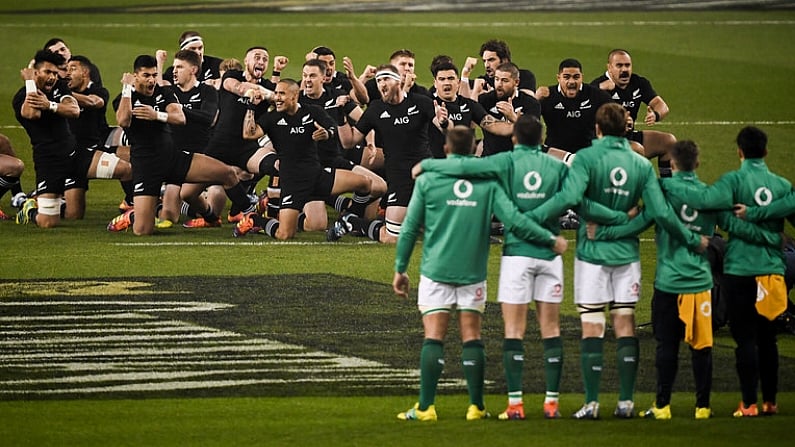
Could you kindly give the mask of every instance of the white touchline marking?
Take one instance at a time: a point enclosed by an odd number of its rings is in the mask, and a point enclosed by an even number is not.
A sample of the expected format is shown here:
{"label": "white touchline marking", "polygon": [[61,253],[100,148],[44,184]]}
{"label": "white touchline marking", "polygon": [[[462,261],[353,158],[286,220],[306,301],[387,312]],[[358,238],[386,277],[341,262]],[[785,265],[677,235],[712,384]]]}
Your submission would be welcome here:
{"label": "white touchline marking", "polygon": [[[561,27],[565,28],[578,27],[607,27],[628,26],[645,27],[650,26],[673,27],[688,26],[787,26],[795,24],[795,20],[683,20],[632,20],[628,21],[511,21],[489,22],[386,22],[382,23],[354,22],[289,22],[285,21],[273,22],[198,22],[142,23],[127,23],[113,22],[99,23],[93,22],[75,23],[61,23],[58,28],[154,28],[181,29],[187,27],[228,28],[348,28],[502,28],[513,28],[518,26],[531,27]],[[0,28],[54,28],[50,23],[18,23],[0,23]]]}
{"label": "white touchline marking", "polygon": [[261,241],[257,242],[251,241],[213,241],[191,242],[122,242],[112,243],[112,245],[119,246],[142,247],[171,246],[269,246],[276,245],[299,246],[342,245],[340,246],[365,245],[378,245],[378,242],[370,240],[353,242],[332,242],[292,241],[281,241],[271,240],[269,241]]}

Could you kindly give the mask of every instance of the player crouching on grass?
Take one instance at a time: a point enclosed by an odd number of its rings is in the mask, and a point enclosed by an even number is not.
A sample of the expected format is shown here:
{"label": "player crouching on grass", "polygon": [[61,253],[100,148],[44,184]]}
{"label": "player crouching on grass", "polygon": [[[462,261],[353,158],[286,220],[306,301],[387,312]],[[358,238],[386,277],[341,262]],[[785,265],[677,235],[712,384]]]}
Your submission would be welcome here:
{"label": "player crouching on grass", "polygon": [[[422,228],[424,228],[423,250],[418,291],[418,306],[422,316],[424,331],[424,340],[420,355],[420,382],[419,401],[410,409],[397,415],[402,420],[436,421],[437,417],[434,402],[438,381],[441,375],[444,361],[443,342],[454,305],[458,313],[463,346],[462,361],[470,399],[465,418],[469,421],[488,418],[483,399],[485,364],[484,344],[481,340],[481,321],[486,302],[486,279],[489,249],[490,224],[492,212],[517,236],[540,245],[552,247],[555,253],[563,253],[567,247],[566,240],[522,215],[495,180],[470,180],[428,172],[417,179],[397,244],[393,288],[399,296],[408,297],[409,279],[406,273],[409,259]],[[475,146],[473,130],[465,126],[456,126],[448,132],[444,148],[450,162],[472,155]]]}

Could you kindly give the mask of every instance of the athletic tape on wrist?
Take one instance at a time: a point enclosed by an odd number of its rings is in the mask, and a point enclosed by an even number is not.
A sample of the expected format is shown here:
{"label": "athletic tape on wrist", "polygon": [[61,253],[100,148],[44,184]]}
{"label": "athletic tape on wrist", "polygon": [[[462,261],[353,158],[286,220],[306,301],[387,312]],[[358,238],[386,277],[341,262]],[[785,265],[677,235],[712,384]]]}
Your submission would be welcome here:
{"label": "athletic tape on wrist", "polygon": [[26,80],[25,82],[26,94],[34,93],[37,92],[37,88],[34,80]]}
{"label": "athletic tape on wrist", "polygon": [[169,115],[165,112],[157,112],[157,121],[164,122],[164,123],[167,122],[168,116]]}

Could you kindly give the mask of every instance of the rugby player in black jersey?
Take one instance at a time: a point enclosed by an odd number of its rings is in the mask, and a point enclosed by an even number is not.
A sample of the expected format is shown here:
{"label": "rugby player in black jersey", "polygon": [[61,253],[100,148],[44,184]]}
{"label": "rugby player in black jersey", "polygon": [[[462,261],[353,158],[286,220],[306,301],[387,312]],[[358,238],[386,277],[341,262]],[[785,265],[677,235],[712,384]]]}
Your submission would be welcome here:
{"label": "rugby player in black jersey", "polygon": [[[328,196],[350,192],[365,196],[371,192],[371,180],[367,177],[345,170],[321,166],[316,142],[335,138],[336,126],[332,119],[322,108],[312,105],[300,105],[299,100],[300,84],[286,78],[277,84],[274,94],[275,109],[256,119],[253,107],[246,111],[241,134],[247,139],[255,140],[268,135],[279,157],[279,174],[281,189],[281,205],[277,219],[266,219],[255,212],[249,213],[235,226],[234,234],[237,238],[252,231],[261,232],[281,240],[292,239],[298,229],[306,231],[326,230],[327,220],[325,205],[322,201]],[[313,202],[320,206],[304,207]]]}
{"label": "rugby player in black jersey", "polygon": [[[389,60],[389,64],[397,68],[401,81],[401,86],[404,92],[410,93],[427,94],[428,92],[426,88],[416,83],[415,64],[415,55],[411,50],[405,49],[399,49],[391,54]],[[381,98],[380,87],[374,77],[370,77],[364,84],[366,88],[367,98],[362,98],[358,97],[359,92],[354,91],[357,101],[361,104],[367,104],[372,101]],[[365,70],[364,77],[376,73],[373,71]]]}
{"label": "rugby player in black jersey", "polygon": [[[205,47],[203,39],[199,32],[195,31],[185,31],[180,36],[178,42],[179,46],[179,50],[188,50],[197,54],[200,59],[200,66],[196,73],[196,77],[199,82],[209,84],[216,87],[220,84],[221,75],[220,70],[220,65],[223,59],[213,56],[205,55]],[[167,52],[163,50],[157,50],[156,55],[159,72],[163,73],[162,78],[159,82],[162,85],[168,85],[173,83],[174,77],[173,73],[174,67],[173,65],[162,71],[167,56]]]}
{"label": "rugby player in black jersey", "polygon": [[[263,77],[269,65],[269,52],[264,46],[255,46],[248,49],[245,54],[243,70],[229,70],[224,74],[219,92],[219,114],[205,153],[223,162],[254,174],[255,180],[269,174],[273,180],[277,172],[274,166],[277,158],[269,144],[260,147],[258,141],[244,139],[241,130],[244,117],[249,107],[254,107],[256,117],[266,113],[276,84]],[[198,196],[204,189],[202,185],[183,185],[182,194],[183,199]],[[249,208],[236,205],[233,201],[229,214],[229,222],[238,222],[243,216],[243,212]],[[252,104],[250,97],[256,99],[256,104]]]}
{"label": "rugby player in black jersey", "polygon": [[376,140],[376,146],[383,149],[387,186],[385,220],[367,220],[351,214],[342,215],[328,231],[327,240],[337,240],[348,232],[355,230],[374,240],[384,243],[396,243],[413,189],[414,181],[411,176],[411,169],[418,162],[426,158],[431,157],[428,134],[430,126],[440,126],[441,116],[444,112],[440,106],[436,111],[432,99],[422,94],[405,93],[398,67],[389,64],[378,67],[375,77],[378,84],[381,100],[371,101],[355,128],[356,139],[361,140],[374,129]]}
{"label": "rugby player in black jersey", "polygon": [[[122,78],[122,94],[114,100],[117,122],[124,128],[131,144],[131,156],[135,197],[134,208],[113,219],[108,226],[108,231],[123,231],[132,225],[135,235],[149,235],[155,231],[155,213],[162,183],[181,183],[222,184],[233,202],[242,208],[248,206],[249,198],[240,183],[239,170],[207,156],[178,150],[174,147],[169,126],[185,125],[185,115],[173,92],[157,85],[157,62],[152,55],[141,55],[136,58],[133,66],[135,74],[125,73]],[[190,205],[200,210],[203,205],[200,201],[191,199]],[[208,215],[212,210],[204,209],[201,214]]]}
{"label": "rugby player in black jersey", "polygon": [[611,101],[606,92],[592,86],[583,83],[582,65],[575,59],[565,59],[560,63],[557,78],[558,84],[547,87],[540,87],[536,93],[536,97],[541,104],[541,113],[547,128],[546,146],[574,153],[583,148],[590,146],[592,141],[595,137],[595,115],[598,108],[602,105]]}
{"label": "rugby player in black jersey", "polygon": [[[447,114],[447,124],[442,130],[434,126],[429,131],[431,153],[436,158],[445,158],[444,148],[445,136],[443,132],[457,125],[472,127],[479,125],[484,131],[498,135],[510,136],[513,128],[512,122],[504,121],[499,121],[493,116],[487,113],[481,104],[467,97],[458,94],[460,81],[457,68],[451,60],[441,60],[431,65],[431,71],[434,78],[434,85],[432,89],[432,94],[438,106],[442,107]],[[441,124],[445,122],[442,116]]]}
{"label": "rugby player in black jersey", "polygon": [[[199,153],[205,152],[218,112],[218,92],[211,84],[199,82],[197,75],[202,60],[195,51],[184,49],[175,54],[172,69],[172,86],[168,88],[175,96],[182,109],[186,121],[185,126],[172,126],[172,140],[177,150]],[[182,202],[180,196],[181,184],[167,183],[162,200],[163,206],[158,217],[157,227],[166,229],[179,220]],[[196,217],[185,222],[182,226],[189,228],[217,227],[221,225],[220,213],[223,209],[212,209],[206,202],[200,209],[210,208],[213,212],[205,213],[205,217]],[[199,195],[198,200],[203,201],[203,196]]]}
{"label": "rugby player in black jersey", "polygon": [[32,66],[23,69],[21,73],[26,85],[15,94],[12,102],[16,118],[26,131],[30,139],[33,150],[34,168],[36,172],[36,189],[37,199],[26,200],[16,219],[17,223],[25,223],[33,222],[44,229],[58,226],[60,219],[61,199],[66,188],[75,187],[74,183],[66,186],[66,179],[77,177],[78,169],[77,144],[74,136],[69,129],[68,119],[79,117],[79,106],[65,82],[59,82],[59,67],[65,66],[66,62],[61,55],[47,50],[40,50],[35,55]]}
{"label": "rugby player in black jersey", "polygon": [[[504,121],[512,123],[522,114],[529,114],[540,118],[541,108],[538,101],[532,96],[519,88],[521,82],[519,69],[515,64],[508,62],[496,67],[494,71],[494,89],[479,96],[478,101],[485,110],[497,121]],[[513,143],[511,139],[511,133],[499,135],[491,132],[484,133],[482,155],[486,156],[513,150]]]}
{"label": "rugby player in black jersey", "polygon": [[109,93],[103,86],[92,81],[90,75],[93,65],[89,59],[83,56],[75,55],[67,63],[68,86],[80,108],[80,117],[69,119],[70,130],[77,140],[78,173],[76,177],[67,179],[67,184],[74,182],[73,187],[65,191],[66,202],[70,205],[65,209],[64,217],[68,219],[83,219],[85,212],[85,194],[88,188],[88,179],[120,179],[123,186],[129,185],[129,195],[126,199],[132,200],[132,186],[129,182],[132,178],[131,166],[128,161],[122,159],[115,154],[106,151],[105,142],[111,130],[106,119],[106,115]]}
{"label": "rugby player in black jersey", "polygon": [[[625,49],[614,49],[609,53],[606,73],[593,80],[591,84],[609,93],[612,100],[620,104],[629,111],[633,124],[636,123],[641,104],[647,105],[643,123],[647,126],[652,126],[656,123],[665,119],[669,112],[669,107],[662,97],[657,94],[648,79],[633,73],[632,60],[630,55]],[[660,177],[671,177],[670,150],[676,142],[675,136],[670,133],[651,130],[637,130],[633,129],[628,138],[637,145],[633,144],[633,149],[650,159],[657,156]]]}
{"label": "rugby player in black jersey", "polygon": [[[334,90],[323,82],[324,75],[327,71],[326,63],[321,59],[313,59],[305,62],[302,71],[302,89],[298,102],[303,105],[314,105],[322,108],[330,115],[337,129],[346,126],[346,117],[358,122],[363,112],[361,108],[349,99],[346,93],[339,90]],[[326,203],[333,207],[339,212],[347,211],[363,217],[373,217],[378,210],[374,209],[366,216],[366,211],[369,205],[374,202],[386,192],[386,182],[378,175],[344,157],[341,148],[338,131],[334,136],[326,140],[317,141],[320,164],[325,167],[348,170],[367,177],[372,181],[372,189],[370,195],[362,196],[355,194],[350,198],[343,196],[332,196],[327,199]]]}
{"label": "rugby player in black jersey", "polygon": [[[492,39],[483,43],[480,48],[479,55],[482,59],[486,73],[475,79],[470,83],[469,76],[477,61],[475,58],[468,58],[462,70],[462,81],[466,80],[466,85],[471,88],[470,98],[477,99],[482,93],[492,91],[495,87],[495,77],[497,68],[503,64],[512,62],[511,57],[511,52],[507,43],[501,40]],[[536,77],[530,70],[517,68],[519,71],[519,82],[518,89],[522,90],[529,95],[534,95],[536,88]]]}

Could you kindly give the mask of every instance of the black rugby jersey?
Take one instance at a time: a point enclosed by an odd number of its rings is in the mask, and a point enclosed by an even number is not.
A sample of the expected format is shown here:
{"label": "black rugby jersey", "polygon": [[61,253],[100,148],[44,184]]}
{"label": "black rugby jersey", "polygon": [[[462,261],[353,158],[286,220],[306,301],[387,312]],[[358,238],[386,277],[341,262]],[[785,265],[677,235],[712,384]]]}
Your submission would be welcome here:
{"label": "black rugby jersey", "polygon": [[[630,77],[630,81],[626,88],[620,88],[617,86],[612,90],[606,91],[614,102],[620,104],[627,110],[634,121],[636,120],[642,103],[649,104],[657,95],[649,80],[634,73]],[[598,88],[600,83],[608,79],[607,73],[591,81],[591,85]]]}
{"label": "black rugby jersey", "polygon": [[[489,155],[509,151],[513,149],[513,145],[511,137],[496,135],[489,132],[484,132],[483,139],[483,155]],[[514,109],[517,114],[529,114],[540,118],[541,114],[541,107],[538,101],[533,97],[517,90],[517,94],[512,97],[511,101]],[[479,95],[478,101],[489,114],[499,121],[506,121],[504,115],[497,110],[496,106],[497,102],[505,100],[496,98],[498,97],[495,90]]]}
{"label": "black rugby jersey", "polygon": [[590,146],[592,141],[595,137],[595,116],[597,109],[602,105],[611,101],[607,93],[584,83],[575,98],[568,99],[561,93],[557,84],[549,87],[550,95],[541,100],[541,111],[546,127],[546,135],[545,145],[575,153],[580,149]]}

